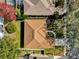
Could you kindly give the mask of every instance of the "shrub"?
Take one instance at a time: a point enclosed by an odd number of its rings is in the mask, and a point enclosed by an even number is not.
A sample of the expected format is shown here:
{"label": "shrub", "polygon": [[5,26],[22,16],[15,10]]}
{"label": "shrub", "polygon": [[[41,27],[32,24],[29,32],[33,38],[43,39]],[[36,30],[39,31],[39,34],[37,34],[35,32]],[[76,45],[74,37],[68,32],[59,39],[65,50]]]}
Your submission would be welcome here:
{"label": "shrub", "polygon": [[9,37],[5,36],[4,38],[0,40],[0,59],[17,59],[17,57],[20,53],[20,51],[15,49],[19,48],[18,47],[18,42],[17,44],[15,40],[17,40],[13,38],[13,39]]}
{"label": "shrub", "polygon": [[75,13],[75,17],[78,18],[79,18],[79,11]]}
{"label": "shrub", "polygon": [[7,25],[6,28],[7,32],[10,33],[14,33],[16,30],[16,26],[13,24],[11,23]]}
{"label": "shrub", "polygon": [[59,6],[63,7],[64,5],[64,0],[57,0],[59,1],[55,2],[55,6],[58,7]]}

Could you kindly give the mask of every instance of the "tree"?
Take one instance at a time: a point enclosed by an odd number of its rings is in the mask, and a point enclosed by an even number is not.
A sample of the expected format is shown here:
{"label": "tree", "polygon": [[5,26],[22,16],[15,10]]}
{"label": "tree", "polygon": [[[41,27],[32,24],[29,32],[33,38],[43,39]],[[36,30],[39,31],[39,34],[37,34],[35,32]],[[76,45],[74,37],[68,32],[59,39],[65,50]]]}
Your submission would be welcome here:
{"label": "tree", "polygon": [[75,13],[73,14],[72,14],[74,11],[67,17],[67,37],[71,39],[69,40],[73,40],[73,44],[72,42],[73,47],[79,47],[79,18],[75,17]]}
{"label": "tree", "polygon": [[15,8],[11,6],[4,3],[0,3],[0,16],[4,17],[6,19],[11,20],[15,20],[16,18],[16,12]]}
{"label": "tree", "polygon": [[[56,38],[64,38],[64,34],[63,31],[64,27],[63,29],[64,22],[62,18],[60,19],[57,18],[57,17],[54,19],[50,19],[50,17],[47,21],[47,29],[55,32],[56,36]],[[53,36],[53,34],[52,33],[48,33],[48,36]]]}
{"label": "tree", "polygon": [[3,39],[0,39],[0,59],[17,59],[17,54],[18,56],[19,51],[16,50],[16,49],[18,46],[16,42],[14,41],[16,40],[8,37],[4,37]]}

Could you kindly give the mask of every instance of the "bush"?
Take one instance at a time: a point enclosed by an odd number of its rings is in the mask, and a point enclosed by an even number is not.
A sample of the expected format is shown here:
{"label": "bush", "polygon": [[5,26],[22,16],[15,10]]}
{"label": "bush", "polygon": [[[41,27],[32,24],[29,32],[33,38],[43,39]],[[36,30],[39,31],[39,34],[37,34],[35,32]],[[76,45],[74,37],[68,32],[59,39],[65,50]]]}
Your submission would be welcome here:
{"label": "bush", "polygon": [[17,44],[15,40],[17,39],[13,39],[9,37],[4,37],[4,38],[0,40],[0,59],[17,59],[17,57],[20,53],[20,51],[15,49],[19,48],[18,47],[18,42]]}
{"label": "bush", "polygon": [[79,11],[75,13],[75,17],[78,18],[79,18]]}
{"label": "bush", "polygon": [[55,7],[61,6],[62,8],[64,5],[64,0],[57,0],[59,1],[55,2]]}
{"label": "bush", "polygon": [[7,25],[6,28],[7,32],[10,33],[14,33],[16,30],[16,26],[13,24],[11,23]]}

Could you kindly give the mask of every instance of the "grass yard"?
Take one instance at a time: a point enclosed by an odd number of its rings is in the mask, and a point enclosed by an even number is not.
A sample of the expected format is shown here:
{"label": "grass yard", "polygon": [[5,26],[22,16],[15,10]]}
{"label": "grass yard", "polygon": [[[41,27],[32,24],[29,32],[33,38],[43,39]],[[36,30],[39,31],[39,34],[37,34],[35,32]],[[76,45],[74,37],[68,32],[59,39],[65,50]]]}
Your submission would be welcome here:
{"label": "grass yard", "polygon": [[18,48],[20,48],[20,21],[16,21],[14,22],[16,25],[16,29],[17,27],[16,34],[16,41],[19,46]]}
{"label": "grass yard", "polygon": [[64,47],[60,46],[58,47],[49,48],[45,49],[45,54],[50,55],[64,55]]}
{"label": "grass yard", "polygon": [[12,34],[10,34],[11,36],[9,37],[13,37],[11,38],[15,37],[15,43],[16,41],[19,49],[20,47],[20,21],[12,21],[12,22],[16,27],[16,32]]}
{"label": "grass yard", "polygon": [[[63,56],[64,54],[64,47],[59,46],[59,47],[48,48],[44,50],[44,53],[47,55],[58,55]],[[30,54],[34,52],[34,54],[40,54],[41,52],[41,50],[22,50],[21,52],[22,56],[24,54]]]}

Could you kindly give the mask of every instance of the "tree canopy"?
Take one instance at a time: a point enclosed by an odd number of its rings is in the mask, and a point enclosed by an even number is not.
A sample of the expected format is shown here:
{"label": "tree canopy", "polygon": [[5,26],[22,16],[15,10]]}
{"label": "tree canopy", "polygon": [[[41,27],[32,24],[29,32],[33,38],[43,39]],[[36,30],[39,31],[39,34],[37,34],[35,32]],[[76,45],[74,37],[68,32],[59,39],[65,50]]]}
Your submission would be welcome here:
{"label": "tree canopy", "polygon": [[17,54],[18,56],[19,51],[16,50],[16,49],[18,45],[15,40],[16,39],[14,39],[7,37],[2,38],[4,39],[0,39],[0,59],[17,59]]}
{"label": "tree canopy", "polygon": [[10,5],[8,5],[5,3],[0,3],[0,16],[4,17],[6,19],[11,20],[15,20],[16,18],[16,11],[14,7]]}

